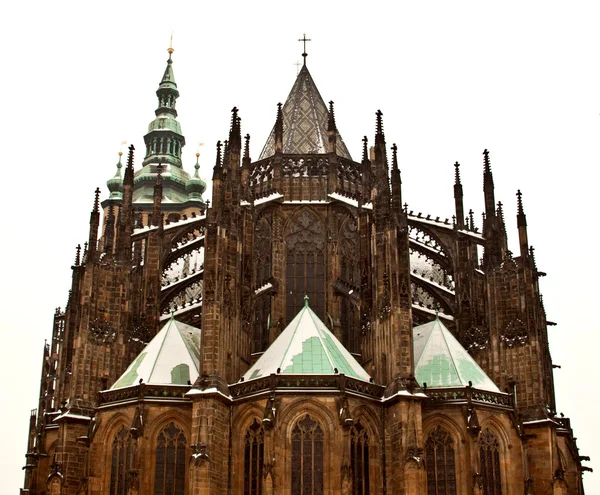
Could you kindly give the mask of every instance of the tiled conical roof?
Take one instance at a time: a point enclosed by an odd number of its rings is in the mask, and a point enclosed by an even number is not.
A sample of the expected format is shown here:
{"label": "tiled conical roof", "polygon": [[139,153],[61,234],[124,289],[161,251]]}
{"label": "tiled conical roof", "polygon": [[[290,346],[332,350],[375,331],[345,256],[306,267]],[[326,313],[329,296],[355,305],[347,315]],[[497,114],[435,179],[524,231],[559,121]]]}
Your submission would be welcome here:
{"label": "tiled conical roof", "polygon": [[[328,140],[328,122],[329,112],[305,64],[299,73],[290,93],[282,109],[283,117],[283,154],[327,154]],[[275,154],[275,129],[274,127],[258,159],[266,158]],[[339,133],[337,133],[336,151],[339,156],[349,159],[352,159]]]}
{"label": "tiled conical roof", "polygon": [[438,318],[434,321],[415,327],[413,331],[415,367],[415,377],[422,386],[425,382],[428,388],[459,387],[467,387],[471,381],[473,387],[481,390],[493,392],[501,392],[498,388]]}
{"label": "tiled conical roof", "polygon": [[200,341],[200,330],[171,318],[156,335],[132,363],[122,376],[115,383],[110,390],[138,385],[140,378],[145,384],[162,385],[166,384],[181,385],[186,385],[195,381],[199,375]]}
{"label": "tiled conical roof", "polygon": [[245,381],[274,374],[294,374],[325,375],[338,373],[369,382],[370,377],[356,360],[310,308],[306,299],[306,304],[286,328],[244,376]]}

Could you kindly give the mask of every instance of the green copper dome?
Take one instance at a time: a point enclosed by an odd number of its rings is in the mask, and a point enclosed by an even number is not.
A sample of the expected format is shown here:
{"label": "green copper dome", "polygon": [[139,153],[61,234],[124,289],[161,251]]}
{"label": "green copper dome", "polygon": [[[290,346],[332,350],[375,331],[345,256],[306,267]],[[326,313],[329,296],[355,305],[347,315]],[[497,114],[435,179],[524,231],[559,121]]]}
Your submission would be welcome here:
{"label": "green copper dome", "polygon": [[121,173],[122,164],[121,161],[122,152],[119,152],[119,160],[116,166],[117,167],[117,171],[113,177],[107,181],[107,186],[110,192],[109,200],[123,200],[123,179]]}

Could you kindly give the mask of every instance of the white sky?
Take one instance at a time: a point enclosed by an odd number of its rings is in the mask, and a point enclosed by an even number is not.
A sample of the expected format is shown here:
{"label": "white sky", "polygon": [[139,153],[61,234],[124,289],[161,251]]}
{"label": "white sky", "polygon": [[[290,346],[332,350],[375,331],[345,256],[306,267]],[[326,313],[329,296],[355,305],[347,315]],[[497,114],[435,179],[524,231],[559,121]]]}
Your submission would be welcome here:
{"label": "white sky", "polygon": [[[14,2],[1,8],[0,42],[5,54],[0,80],[3,117],[0,124],[1,166],[5,173],[1,188],[3,282],[0,297],[4,313],[0,366],[5,382],[0,416],[2,492],[13,493],[22,485],[29,411],[37,406],[43,342],[51,336],[52,311],[66,302],[76,245],[87,240],[89,214],[96,185],[107,195],[105,182],[113,175],[121,140],[136,145],[138,168],[143,154],[143,136],[156,108],[155,92],[164,70],[170,33],[174,30],[174,71],[181,95],[178,101],[179,120],[188,143],[184,150],[185,168],[192,172],[197,142],[203,142],[201,176],[211,178],[215,141],[227,138],[231,107],[239,106],[243,133],[251,133],[251,157],[257,158],[274,122],[277,102],[284,101],[293,83],[302,47],[296,40],[305,32],[313,41],[308,44],[308,66],[325,101],[335,100],[337,125],[354,159],[359,159],[363,134],[373,139],[375,110],[383,110],[387,144],[397,143],[405,198],[411,209],[444,218],[453,215],[453,162],[460,161],[467,210],[473,207],[479,224],[483,209],[482,150],[490,149],[497,200],[504,202],[511,249],[518,252],[515,191],[520,187],[539,269],[549,273],[541,282],[548,319],[560,324],[549,329],[552,356],[562,369],[555,371],[558,409],[571,417],[582,455],[592,455],[592,465],[600,469],[600,436],[598,432],[598,324],[594,314],[598,306],[599,263],[597,226],[598,138],[600,129],[599,10],[597,2],[393,2],[304,2],[101,2],[101,10],[86,2]],[[586,493],[600,493],[600,475],[585,473]]]}

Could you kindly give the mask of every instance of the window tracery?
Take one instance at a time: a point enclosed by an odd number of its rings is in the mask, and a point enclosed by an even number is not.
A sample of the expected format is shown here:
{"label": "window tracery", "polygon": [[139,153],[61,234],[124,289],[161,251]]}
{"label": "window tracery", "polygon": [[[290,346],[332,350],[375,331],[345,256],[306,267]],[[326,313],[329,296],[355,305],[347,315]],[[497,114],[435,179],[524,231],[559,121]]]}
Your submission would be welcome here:
{"label": "window tracery", "polygon": [[369,495],[369,440],[367,432],[360,422],[356,422],[351,428],[351,462],[353,495]]}
{"label": "window tracery", "polygon": [[320,318],[325,319],[326,296],[325,288],[326,254],[325,230],[323,224],[316,215],[306,210],[294,218],[286,236],[287,251],[286,264],[286,317],[288,324],[304,306],[304,296],[308,294],[311,308]]}
{"label": "window tracery", "polygon": [[292,483],[292,495],[323,495],[324,491],[324,436],[323,431],[319,424],[308,415],[297,423],[292,431],[292,461],[291,465],[292,473],[291,479]]}
{"label": "window tracery", "polygon": [[244,443],[244,495],[262,495],[262,484],[264,460],[264,430],[261,424],[255,419],[251,426],[247,430]]}
{"label": "window tracery", "polygon": [[174,422],[171,422],[158,433],[156,452],[154,484],[154,495],[184,495],[186,471],[186,450],[187,442],[184,432],[176,426]]}
{"label": "window tracery", "polygon": [[128,490],[128,479],[131,468],[134,446],[134,440],[130,434],[129,430],[125,426],[121,426],[114,438],[112,443],[111,460],[110,495],[126,495]]}
{"label": "window tracery", "polygon": [[427,491],[428,495],[456,495],[455,453],[452,439],[450,434],[439,425],[436,429],[431,432],[427,439],[425,448],[427,477]]}
{"label": "window tracery", "polygon": [[501,485],[500,466],[500,445],[498,440],[494,434],[487,428],[481,435],[479,440],[480,448],[480,463],[483,482],[483,495],[501,495],[502,491]]}

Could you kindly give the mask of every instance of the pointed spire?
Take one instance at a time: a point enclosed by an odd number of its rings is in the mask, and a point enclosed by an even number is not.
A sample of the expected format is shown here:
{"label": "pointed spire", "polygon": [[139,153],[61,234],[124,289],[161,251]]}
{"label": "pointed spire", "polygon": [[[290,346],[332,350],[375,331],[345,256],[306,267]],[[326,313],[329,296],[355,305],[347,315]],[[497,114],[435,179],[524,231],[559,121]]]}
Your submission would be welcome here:
{"label": "pointed spire", "polygon": [[230,129],[229,138],[229,150],[241,151],[241,127],[240,122],[241,120],[238,115],[238,108],[233,106],[232,113]]}
{"label": "pointed spire", "polygon": [[244,137],[244,151],[243,156],[244,160],[250,160],[250,153],[249,148],[250,140],[250,136],[251,135],[247,134]]}
{"label": "pointed spire", "polygon": [[460,172],[460,165],[458,161],[456,161],[454,165],[455,169],[455,185],[461,185]]}
{"label": "pointed spire", "polygon": [[133,164],[134,160],[134,151],[135,149],[133,145],[130,145],[128,149],[128,156],[127,165],[125,170],[124,183],[125,184],[133,186],[134,172]]}
{"label": "pointed spire", "polygon": [[333,101],[329,101],[329,105],[328,126],[328,131],[337,131],[334,112],[334,103]]}
{"label": "pointed spire", "polygon": [[484,170],[483,179],[485,206],[486,217],[488,222],[484,229],[484,236],[489,237],[490,233],[489,231],[494,222],[495,214],[495,207],[496,205],[494,193],[494,185],[488,149],[485,149],[483,153],[484,157]]}
{"label": "pointed spire", "polygon": [[80,266],[81,256],[81,244],[78,244],[76,248],[76,253],[74,266]]}
{"label": "pointed spire", "polygon": [[375,146],[383,144],[384,146],[385,144],[385,137],[383,129],[383,123],[382,118],[383,114],[380,109],[376,113],[376,129],[375,142]]}
{"label": "pointed spire", "polygon": [[335,153],[336,151],[337,131],[334,112],[334,102],[330,100],[329,104],[328,121],[328,153]]}
{"label": "pointed spire", "polygon": [[527,226],[526,216],[524,210],[522,199],[522,194],[520,190],[518,190],[516,195],[517,197],[517,223],[519,236],[519,240],[521,256],[524,259],[528,257],[529,253]]}
{"label": "pointed spire", "polygon": [[395,170],[399,170],[397,152],[397,145],[394,143],[391,148],[392,150],[392,169]]}
{"label": "pointed spire", "polygon": [[392,208],[394,212],[397,216],[397,218],[401,218],[402,211],[402,200],[401,183],[402,185],[400,170],[398,164],[397,149],[397,145],[394,143],[392,146],[392,168],[391,175],[392,197]]}
{"label": "pointed spire", "polygon": [[98,231],[100,219],[99,204],[100,188],[96,188],[94,198],[93,208],[90,217],[90,228],[88,240],[90,255],[94,254],[97,246],[98,236]]}
{"label": "pointed spire", "polygon": [[368,146],[368,140],[367,136],[364,136],[362,140],[363,146],[362,159],[362,163],[366,165],[369,161]]}
{"label": "pointed spire", "polygon": [[95,191],[95,196],[92,213],[99,213],[99,203],[100,192],[101,192],[99,187],[97,187]]}
{"label": "pointed spire", "polygon": [[303,54],[302,52],[303,60],[303,65],[306,66],[306,59],[308,55],[307,52],[306,47],[306,43],[313,40],[306,38],[306,34],[304,33],[302,39],[298,39],[298,41],[303,42]]}
{"label": "pointed spire", "polygon": [[455,210],[455,214],[457,221],[457,227],[460,228],[464,227],[464,217],[463,194],[463,190],[460,178],[460,165],[457,160],[454,165],[455,169],[455,183],[454,188]]}
{"label": "pointed spire", "polygon": [[[272,156],[279,151],[285,154],[325,154],[330,153],[329,139],[330,115],[329,108],[321,96],[305,64],[296,78],[292,88],[282,108],[274,127],[267,140],[259,156],[259,161]],[[336,145],[335,152],[338,156],[351,160],[351,156],[347,149],[339,132],[335,131],[335,137]]]}
{"label": "pointed spire", "polygon": [[108,205],[108,213],[106,218],[104,236],[104,252],[108,254],[112,254],[114,249],[115,222],[115,218],[114,205]]}
{"label": "pointed spire", "polygon": [[283,125],[283,121],[282,104],[278,102],[277,107],[277,116],[274,129],[275,135],[275,152],[283,152],[283,133],[284,129]]}

